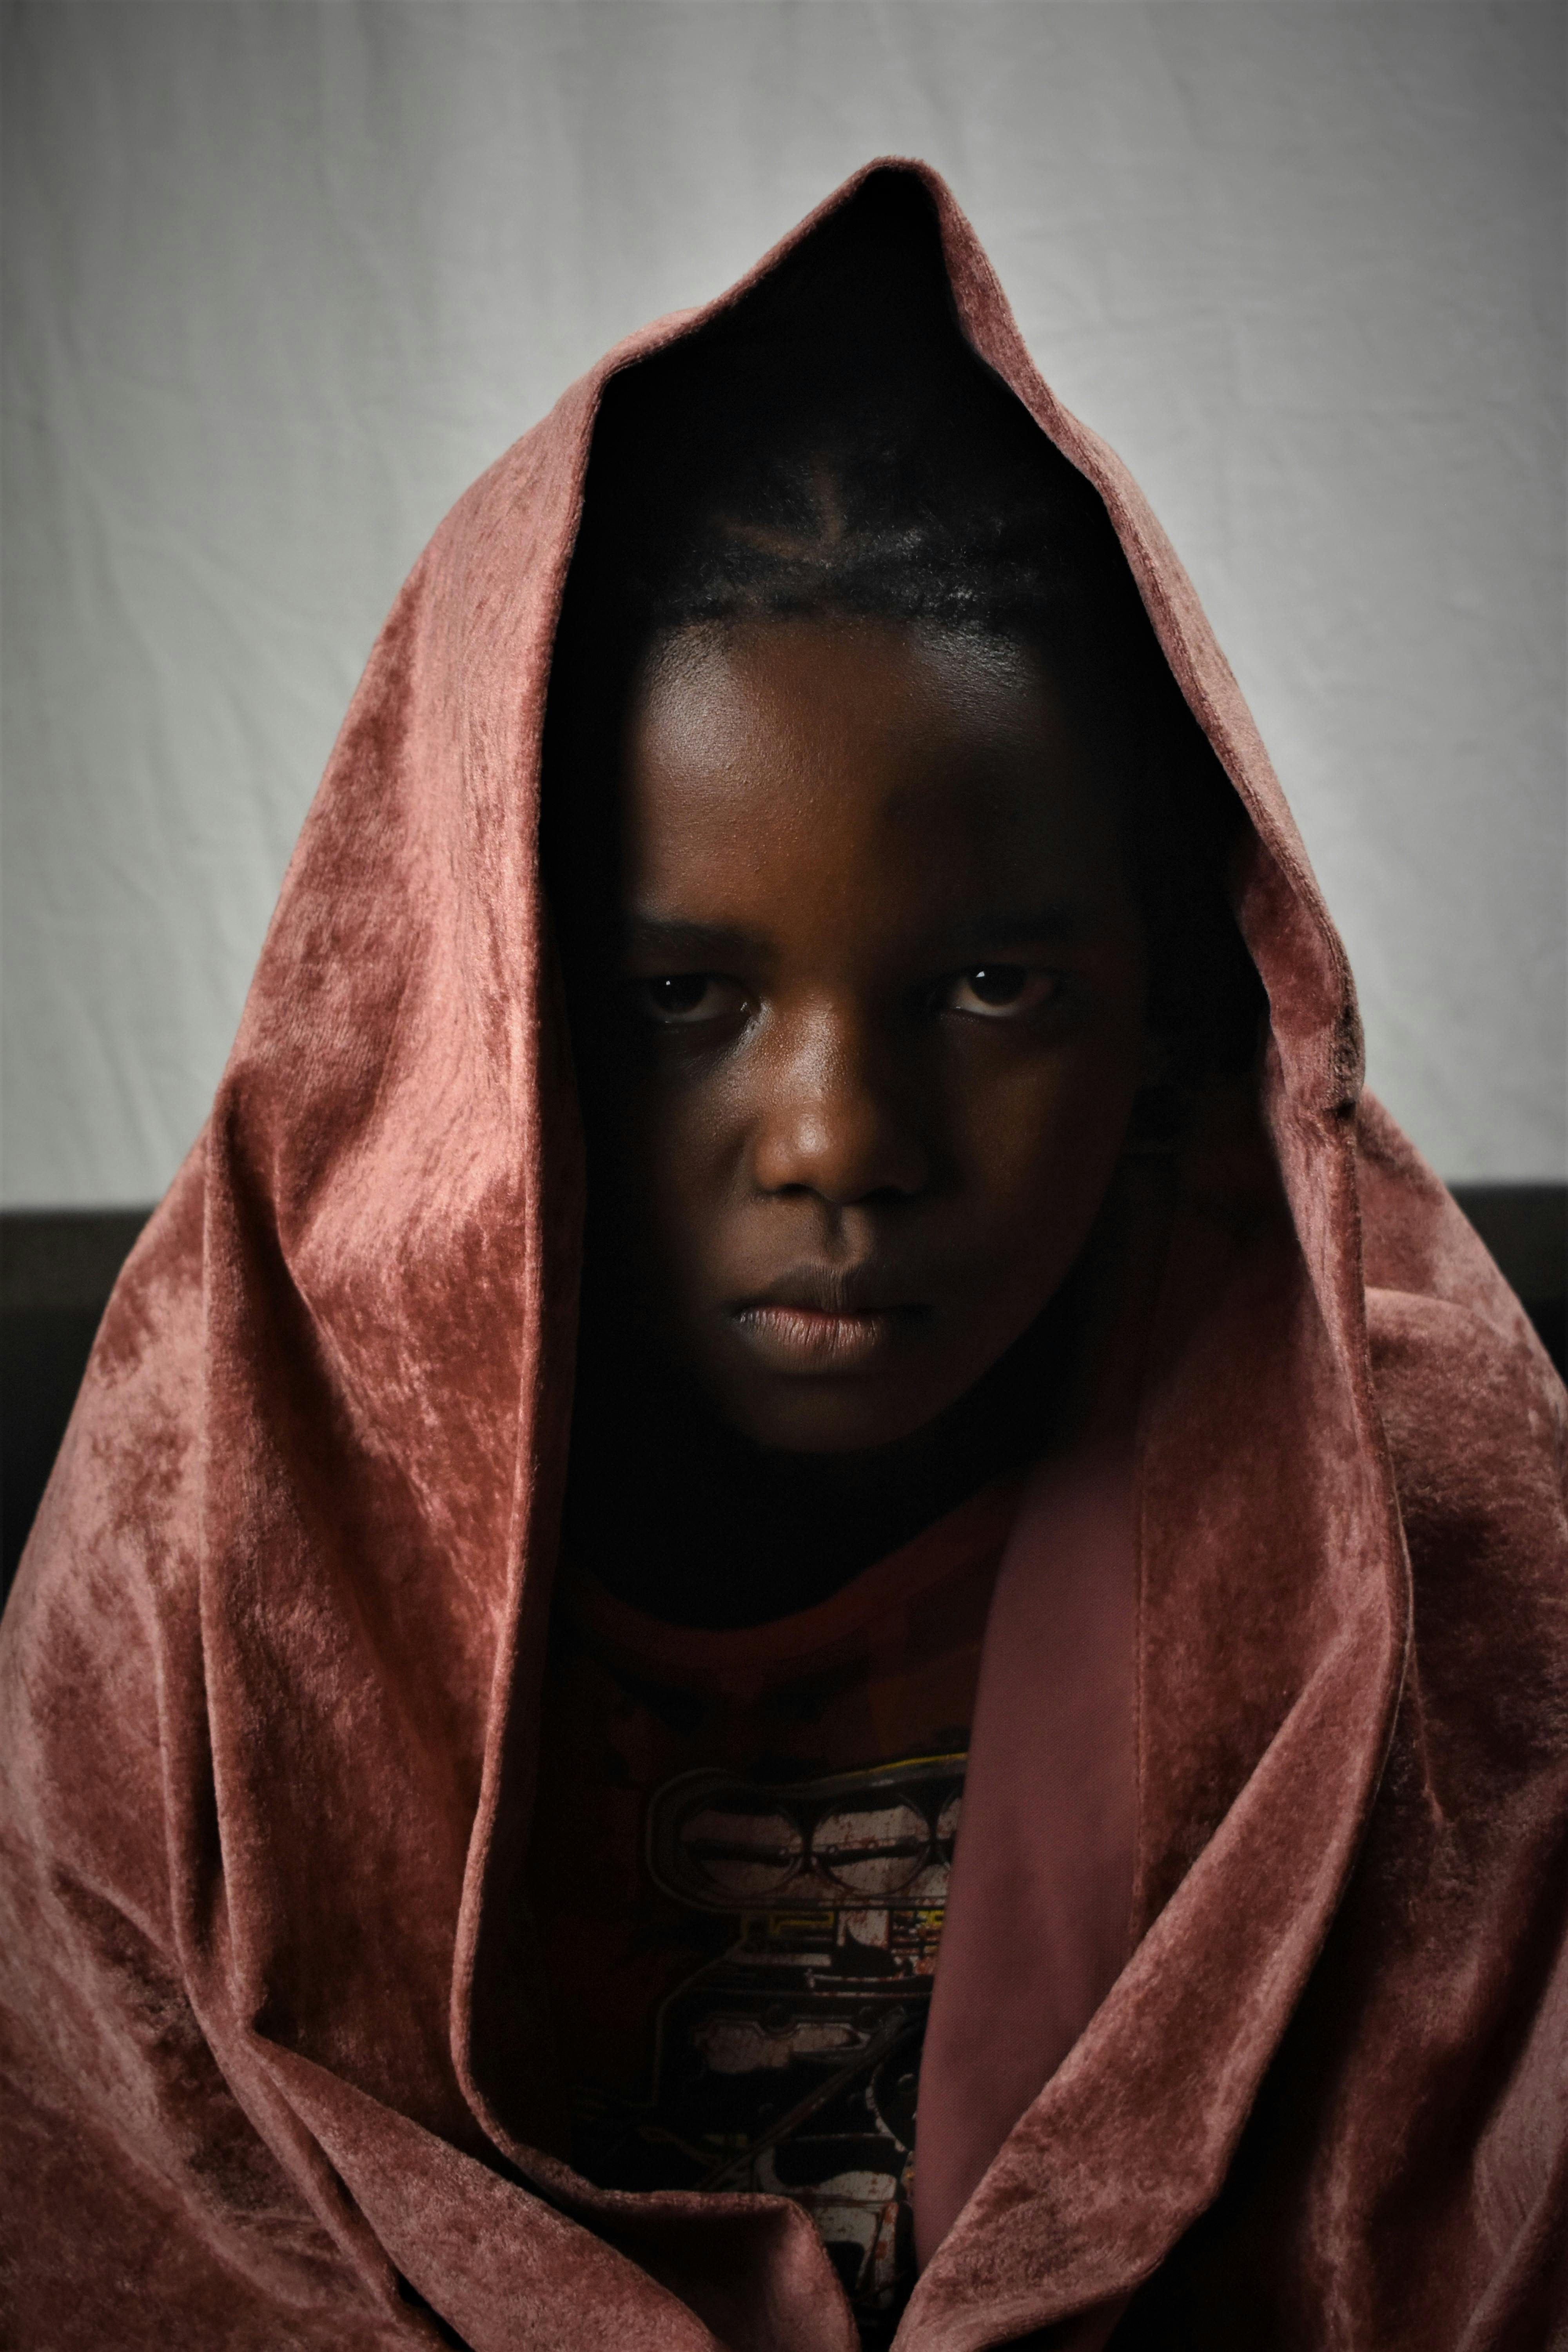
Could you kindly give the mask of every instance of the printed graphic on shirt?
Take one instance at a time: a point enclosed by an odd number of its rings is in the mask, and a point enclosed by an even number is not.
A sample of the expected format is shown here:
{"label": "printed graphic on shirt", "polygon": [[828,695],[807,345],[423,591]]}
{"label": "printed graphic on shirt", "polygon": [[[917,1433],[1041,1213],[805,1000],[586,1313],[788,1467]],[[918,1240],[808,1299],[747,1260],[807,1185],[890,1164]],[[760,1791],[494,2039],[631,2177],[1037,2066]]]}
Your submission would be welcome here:
{"label": "printed graphic on shirt", "polygon": [[657,1791],[646,1811],[647,1864],[657,1885],[681,1905],[733,1922],[727,1948],[665,1999],[657,2014],[647,2100],[634,2103],[600,2092],[580,2094],[574,2121],[577,2163],[590,2178],[627,2187],[758,2190],[790,2196],[811,2214],[863,2324],[895,2317],[914,2278],[910,2204],[920,2051],[942,1925],[966,1758],[956,1754],[912,1759],[810,1780],[761,1784],[710,1769],[684,1773]]}

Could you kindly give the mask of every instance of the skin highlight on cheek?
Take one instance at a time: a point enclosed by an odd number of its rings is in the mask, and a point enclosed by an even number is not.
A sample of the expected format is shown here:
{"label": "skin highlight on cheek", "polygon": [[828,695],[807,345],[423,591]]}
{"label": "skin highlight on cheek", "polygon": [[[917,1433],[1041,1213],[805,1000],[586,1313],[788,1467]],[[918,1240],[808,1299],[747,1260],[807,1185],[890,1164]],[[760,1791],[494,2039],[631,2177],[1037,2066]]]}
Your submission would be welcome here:
{"label": "skin highlight on cheek", "polygon": [[792,618],[686,632],[646,666],[628,720],[621,796],[627,947],[615,1086],[600,1088],[591,1142],[614,1192],[620,1273],[647,1324],[731,1428],[764,1447],[826,1454],[894,1444],[946,1413],[1035,1321],[1080,1252],[1119,1155],[1138,1081],[1142,1041],[1142,950],[1110,806],[1070,741],[1050,679],[1025,648],[903,625]]}

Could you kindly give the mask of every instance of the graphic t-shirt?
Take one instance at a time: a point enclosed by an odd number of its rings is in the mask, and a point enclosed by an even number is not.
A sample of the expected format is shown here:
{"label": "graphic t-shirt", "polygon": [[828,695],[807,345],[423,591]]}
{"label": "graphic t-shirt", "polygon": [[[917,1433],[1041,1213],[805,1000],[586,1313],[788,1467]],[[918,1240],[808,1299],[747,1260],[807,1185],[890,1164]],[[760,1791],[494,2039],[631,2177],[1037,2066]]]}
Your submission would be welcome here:
{"label": "graphic t-shirt", "polygon": [[913,2281],[910,2195],[919,2063],[962,1796],[982,1636],[1016,1488],[990,1488],[817,1606],[752,1630],[679,1630],[617,1601],[586,1577],[566,1578],[552,1633],[531,1877],[572,2106],[573,2163],[599,2186],[785,2193],[811,2212],[871,2344],[891,2326]]}

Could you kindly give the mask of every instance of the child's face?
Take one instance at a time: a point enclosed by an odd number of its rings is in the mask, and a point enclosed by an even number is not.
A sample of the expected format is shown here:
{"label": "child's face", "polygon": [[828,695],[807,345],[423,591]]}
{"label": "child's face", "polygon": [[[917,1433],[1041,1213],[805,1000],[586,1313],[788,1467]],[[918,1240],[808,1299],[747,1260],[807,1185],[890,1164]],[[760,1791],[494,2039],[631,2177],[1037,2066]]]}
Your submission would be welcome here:
{"label": "child's face", "polygon": [[897,624],[794,618],[684,632],[645,667],[629,714],[621,786],[630,1058],[591,1052],[614,1107],[595,1147],[610,1152],[629,1276],[728,1423],[771,1448],[838,1452],[908,1437],[955,1402],[1032,1323],[1079,1254],[1119,1155],[1140,1075],[1142,1006],[1142,940],[1107,793],[1087,776],[1044,667],[1016,646]]}

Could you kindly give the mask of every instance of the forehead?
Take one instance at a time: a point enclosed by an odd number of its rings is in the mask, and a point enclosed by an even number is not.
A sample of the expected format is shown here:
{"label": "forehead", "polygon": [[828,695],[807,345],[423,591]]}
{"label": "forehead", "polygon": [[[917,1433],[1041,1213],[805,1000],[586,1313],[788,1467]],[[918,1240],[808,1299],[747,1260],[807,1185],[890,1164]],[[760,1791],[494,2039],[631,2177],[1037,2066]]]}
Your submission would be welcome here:
{"label": "forehead", "polygon": [[628,716],[622,782],[622,817],[628,877],[637,895],[796,888],[843,900],[889,898],[907,908],[997,886],[1020,866],[1055,884],[1096,885],[1115,858],[1113,814],[1081,758],[1048,668],[1029,647],[1000,637],[890,622],[812,616],[684,631],[657,646],[637,681]]}

